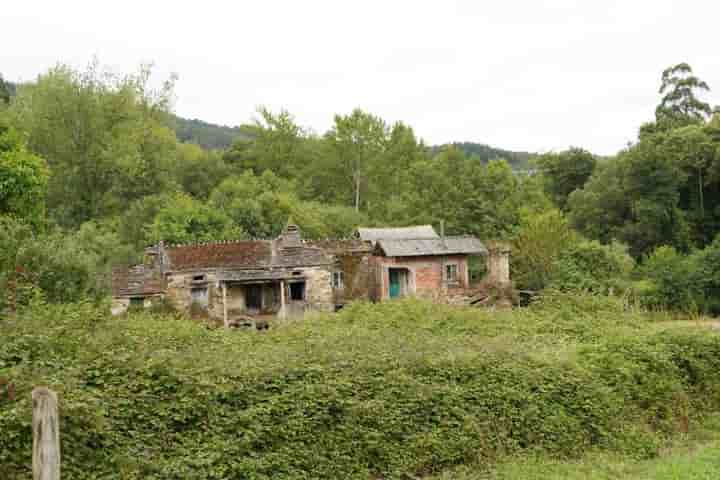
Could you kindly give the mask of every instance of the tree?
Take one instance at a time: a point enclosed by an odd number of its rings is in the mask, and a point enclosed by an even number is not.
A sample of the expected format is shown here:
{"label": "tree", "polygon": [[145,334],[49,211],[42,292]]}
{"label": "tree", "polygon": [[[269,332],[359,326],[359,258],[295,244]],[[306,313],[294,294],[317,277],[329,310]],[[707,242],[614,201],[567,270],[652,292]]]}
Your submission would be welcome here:
{"label": "tree", "polygon": [[360,210],[363,199],[362,191],[367,191],[370,180],[369,174],[373,168],[373,164],[379,161],[386,147],[388,139],[388,130],[384,120],[356,108],[350,115],[335,115],[334,120],[334,125],[325,137],[335,154],[336,162],[335,166],[353,191],[352,203],[356,211]]}
{"label": "tree", "polygon": [[539,156],[535,162],[543,178],[545,190],[559,208],[565,211],[568,196],[574,191],[583,187],[595,169],[597,161],[594,155],[587,151],[580,148],[572,148],[566,151],[558,153],[549,153]]}
{"label": "tree", "polygon": [[579,241],[576,233],[571,229],[568,221],[560,211],[556,209],[539,214],[525,212],[520,221],[519,230],[512,242],[512,276],[516,284],[521,288],[533,290],[540,290],[546,287],[551,280],[555,267],[555,263],[561,254],[573,245]]}
{"label": "tree", "polygon": [[45,160],[29,152],[16,129],[0,126],[0,215],[11,215],[37,226],[45,220],[45,203],[49,173]]}
{"label": "tree", "polygon": [[307,133],[295,123],[293,116],[285,110],[281,110],[277,115],[264,107],[260,107],[257,111],[259,115],[252,124],[240,126],[241,137],[237,139],[229,151],[224,154],[225,161],[235,167],[236,171],[251,169],[254,173],[260,174],[267,169],[277,175],[286,178],[295,178],[300,176],[300,172],[304,170],[310,160],[306,146]]}
{"label": "tree", "polygon": [[694,75],[691,67],[686,63],[681,63],[663,70],[659,92],[662,96],[661,100],[655,111],[656,122],[643,125],[640,130],[640,138],[650,135],[675,128],[704,122],[712,113],[712,107],[698,98],[698,93],[711,91],[708,84]]}
{"label": "tree", "polygon": [[245,238],[245,233],[242,228],[234,224],[231,218],[222,211],[195,199],[186,194],[176,194],[167,205],[161,207],[150,228],[151,239],[156,242],[161,240],[176,244],[214,241]]}
{"label": "tree", "polygon": [[686,63],[680,63],[663,71],[662,82],[659,93],[664,95],[656,111],[657,118],[667,117],[673,119],[702,121],[711,115],[712,110],[709,104],[701,101],[696,95],[696,91],[710,91],[708,84],[692,74],[692,68]]}
{"label": "tree", "polygon": [[2,74],[0,74],[0,105],[4,103],[5,104],[9,104],[10,100],[10,89],[8,85],[4,80]]}
{"label": "tree", "polygon": [[119,213],[133,200],[168,189],[169,167],[177,143],[174,134],[167,126],[173,86],[172,78],[158,92],[149,88],[150,67],[143,67],[137,75],[122,76],[101,71],[96,61],[82,73],[61,65],[40,76],[36,83],[21,86],[7,113],[14,125],[27,134],[29,149],[46,158],[53,171],[48,190],[49,210],[51,217],[63,226],[76,227],[88,220]]}
{"label": "tree", "polygon": [[187,193],[198,199],[207,199],[211,191],[225,178],[230,174],[230,170],[223,159],[221,152],[214,150],[206,150],[195,144],[181,144],[177,145],[175,158],[171,170],[173,176],[177,184]]}

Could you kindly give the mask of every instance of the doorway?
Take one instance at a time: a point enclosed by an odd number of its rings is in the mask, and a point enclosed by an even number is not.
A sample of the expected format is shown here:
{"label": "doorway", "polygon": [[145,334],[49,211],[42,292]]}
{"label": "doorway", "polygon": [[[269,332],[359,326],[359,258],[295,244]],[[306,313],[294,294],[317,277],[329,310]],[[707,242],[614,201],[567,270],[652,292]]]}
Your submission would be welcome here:
{"label": "doorway", "polygon": [[409,271],[405,268],[389,268],[389,298],[399,298],[408,294],[408,287]]}
{"label": "doorway", "polygon": [[246,296],[246,309],[251,310],[261,311],[262,307],[262,285],[248,285],[245,292]]}

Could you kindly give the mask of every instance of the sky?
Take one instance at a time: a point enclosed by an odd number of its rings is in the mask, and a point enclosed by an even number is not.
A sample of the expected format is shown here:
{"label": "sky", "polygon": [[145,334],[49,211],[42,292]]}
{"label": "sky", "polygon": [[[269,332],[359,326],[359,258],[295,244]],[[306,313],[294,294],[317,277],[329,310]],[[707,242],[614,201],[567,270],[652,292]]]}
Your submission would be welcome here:
{"label": "sky", "polygon": [[720,104],[720,2],[709,0],[555,0],[451,1],[397,0],[329,1],[319,0],[205,1],[125,0],[121,2],[73,0],[25,0],[0,9],[0,71],[8,81],[30,81],[59,62],[82,68],[94,58],[117,72],[134,72],[141,63],[153,62],[157,82],[177,73],[175,112],[181,116],[229,125],[243,124],[255,117],[257,106],[289,110],[301,125],[321,134],[332,125],[334,114],[345,114],[359,107],[391,122],[404,121],[429,145],[470,140],[517,151],[547,152],[579,146],[601,155],[612,155],[635,139],[639,126],[653,117],[662,69],[684,61],[715,90],[704,98],[713,105]]}

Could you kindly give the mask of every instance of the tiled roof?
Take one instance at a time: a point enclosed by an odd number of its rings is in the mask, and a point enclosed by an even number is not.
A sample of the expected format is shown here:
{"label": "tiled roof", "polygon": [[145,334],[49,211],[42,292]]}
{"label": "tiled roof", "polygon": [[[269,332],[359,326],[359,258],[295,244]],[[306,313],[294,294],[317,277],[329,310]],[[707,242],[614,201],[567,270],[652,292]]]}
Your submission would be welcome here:
{"label": "tiled roof", "polygon": [[164,289],[163,281],[159,272],[153,268],[142,265],[138,265],[130,268],[124,267],[114,268],[112,274],[112,292],[114,297],[140,297],[163,293]]}
{"label": "tiled roof", "polygon": [[168,263],[167,270],[182,270],[221,267],[232,268],[232,267],[241,268],[264,267],[270,266],[272,259],[272,251],[271,240],[250,240],[246,241],[236,241],[170,246],[165,247]]}
{"label": "tiled roof", "polygon": [[392,228],[358,228],[358,233],[361,240],[363,240],[375,242],[379,240],[419,239],[430,239],[439,238],[439,236],[431,225]]}
{"label": "tiled roof", "polygon": [[487,254],[487,250],[483,244],[477,238],[469,236],[452,237],[429,239],[378,240],[378,247],[386,256],[393,257],[422,256],[459,254]]}
{"label": "tiled roof", "polygon": [[283,245],[281,240],[251,240],[165,247],[167,258],[167,270],[171,271],[213,268],[243,268],[291,267],[329,264],[333,261],[321,250],[315,247],[292,243]]}
{"label": "tiled roof", "polygon": [[309,246],[321,249],[328,254],[337,255],[356,253],[371,252],[372,250],[372,242],[366,241],[359,239],[327,239],[323,240],[316,240],[306,241],[305,244]]}

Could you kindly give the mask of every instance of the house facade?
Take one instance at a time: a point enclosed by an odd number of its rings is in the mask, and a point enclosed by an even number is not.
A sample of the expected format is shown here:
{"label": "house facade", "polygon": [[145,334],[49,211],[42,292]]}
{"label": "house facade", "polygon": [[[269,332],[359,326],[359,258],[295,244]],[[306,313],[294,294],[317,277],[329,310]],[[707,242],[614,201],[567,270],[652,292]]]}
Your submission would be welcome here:
{"label": "house facade", "polygon": [[485,256],[494,282],[509,282],[507,250],[489,250],[475,237],[447,237],[438,235],[431,226],[382,229],[361,228],[354,239],[305,241],[296,225],[288,225],[277,239],[218,242],[189,245],[166,246],[162,242],[146,250],[144,265],[116,269],[113,273],[113,314],[122,313],[132,306],[145,307],[161,299],[179,310],[204,314],[227,326],[235,325],[240,318],[269,316],[277,318],[298,317],[309,311],[334,311],[355,300],[381,301],[408,296],[415,296],[442,301],[445,297],[471,290],[468,257],[475,255]]}

